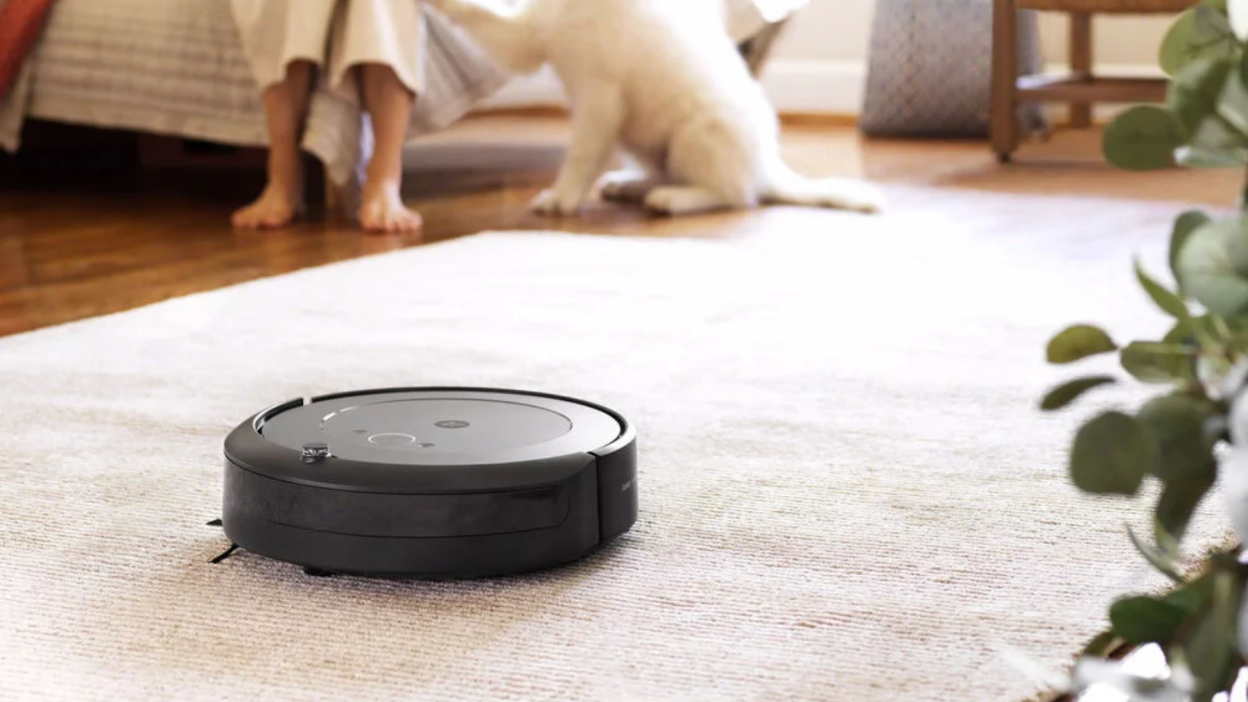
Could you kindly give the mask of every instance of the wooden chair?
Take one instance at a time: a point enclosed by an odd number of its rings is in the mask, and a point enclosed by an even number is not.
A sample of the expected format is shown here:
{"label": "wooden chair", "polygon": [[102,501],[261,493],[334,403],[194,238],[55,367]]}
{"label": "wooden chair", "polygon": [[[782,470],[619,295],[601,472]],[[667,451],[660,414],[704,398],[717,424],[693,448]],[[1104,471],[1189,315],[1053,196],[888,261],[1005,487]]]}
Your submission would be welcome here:
{"label": "wooden chair", "polygon": [[[1079,129],[1091,126],[1093,105],[1100,103],[1125,103],[1158,102],[1165,100],[1166,86],[1165,80],[1145,78],[1104,78],[1093,75],[1092,20],[1094,14],[1176,14],[1194,5],[1199,0],[994,0],[993,23],[992,100],[992,148],[1001,162],[1007,162],[1020,143],[1021,138],[1017,110],[1018,104],[1028,101],[1065,102],[1071,104],[1070,125]],[[1059,11],[1070,15],[1069,75],[1057,77],[1033,76],[1018,76],[1017,59],[1017,14],[1018,10]]]}

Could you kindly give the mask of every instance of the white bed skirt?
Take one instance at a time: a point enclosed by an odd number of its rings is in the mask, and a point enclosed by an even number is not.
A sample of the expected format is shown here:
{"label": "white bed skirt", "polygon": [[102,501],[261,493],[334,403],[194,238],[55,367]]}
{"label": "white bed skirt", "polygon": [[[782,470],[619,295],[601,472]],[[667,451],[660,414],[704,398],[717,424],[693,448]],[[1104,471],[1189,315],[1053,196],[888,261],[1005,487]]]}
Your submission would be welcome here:
{"label": "white bed skirt", "polygon": [[[246,62],[228,0],[59,0],[48,22],[42,41],[24,68],[25,77],[0,108],[0,145],[12,152],[19,148],[21,125],[28,118],[170,135],[247,146],[264,146],[267,142],[259,90]],[[429,54],[426,64],[426,91],[414,110],[410,132],[412,138],[449,125],[509,80],[460,30],[431,10],[426,13]],[[357,104],[323,87],[313,95],[303,147],[323,161],[332,181],[346,188],[357,179],[371,144],[368,125]]]}

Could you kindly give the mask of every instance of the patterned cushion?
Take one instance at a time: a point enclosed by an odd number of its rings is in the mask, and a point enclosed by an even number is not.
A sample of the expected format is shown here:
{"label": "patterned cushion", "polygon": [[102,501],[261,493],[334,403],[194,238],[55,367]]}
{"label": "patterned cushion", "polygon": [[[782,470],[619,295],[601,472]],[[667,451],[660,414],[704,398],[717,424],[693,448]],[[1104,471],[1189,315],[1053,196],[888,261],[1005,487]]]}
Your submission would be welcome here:
{"label": "patterned cushion", "polygon": [[[990,132],[992,45],[992,0],[878,0],[870,40],[869,65],[860,128],[871,136],[960,137],[986,137]],[[1019,66],[1021,74],[1037,73],[1042,69],[1036,16],[1030,11],[1019,11]],[[1042,105],[1026,104],[1019,111],[1025,132],[1044,127]]]}

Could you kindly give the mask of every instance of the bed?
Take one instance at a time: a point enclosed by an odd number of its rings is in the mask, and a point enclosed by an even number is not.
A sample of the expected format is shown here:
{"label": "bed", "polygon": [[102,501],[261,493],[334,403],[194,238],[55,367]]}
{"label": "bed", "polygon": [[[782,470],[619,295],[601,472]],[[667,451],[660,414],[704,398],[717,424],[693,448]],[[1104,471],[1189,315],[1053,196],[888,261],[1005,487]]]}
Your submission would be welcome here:
{"label": "bed", "polygon": [[[261,98],[244,58],[228,0],[57,0],[37,46],[24,63],[13,88],[0,107],[0,148],[17,151],[24,121],[33,119],[181,137],[239,146],[262,146],[266,144]],[[505,83],[508,77],[498,69],[483,70],[483,54],[468,56],[479,49],[456,35],[461,31],[430,10],[425,16],[431,56],[428,66],[429,99],[418,101],[411,123],[411,137],[447,126]],[[303,147],[324,164],[327,177],[336,187],[348,188],[355,182],[372,138],[358,106],[326,89],[316,89],[311,101]]]}
{"label": "bed", "polygon": [[[0,147],[12,153],[20,149],[23,124],[32,119],[185,138],[238,146],[261,147],[266,144],[262,107],[258,91],[245,62],[228,0],[56,0],[36,46],[22,63],[13,86],[0,105]],[[447,127],[504,85],[508,79],[464,33],[430,8],[425,8],[426,35],[429,41],[428,98],[417,101],[410,129],[411,138]],[[302,146],[323,164],[328,184],[341,196],[349,199],[357,187],[372,138],[359,106],[323,88],[313,94]],[[782,20],[805,4],[806,0],[729,0],[733,33],[748,39],[743,46],[752,68],[758,71]]]}

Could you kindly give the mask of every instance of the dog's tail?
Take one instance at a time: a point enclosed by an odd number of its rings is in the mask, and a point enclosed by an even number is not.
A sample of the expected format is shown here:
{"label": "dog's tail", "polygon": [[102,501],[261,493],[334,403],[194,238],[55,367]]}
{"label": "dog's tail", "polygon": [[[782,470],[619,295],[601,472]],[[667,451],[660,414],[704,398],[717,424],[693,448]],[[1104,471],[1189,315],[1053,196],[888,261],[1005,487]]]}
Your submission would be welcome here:
{"label": "dog's tail", "polygon": [[868,213],[877,213],[885,207],[885,198],[882,192],[868,183],[849,179],[832,178],[812,179],[797,173],[776,154],[768,158],[764,169],[761,193],[763,202],[769,204],[821,207]]}

